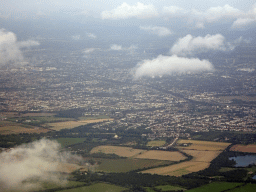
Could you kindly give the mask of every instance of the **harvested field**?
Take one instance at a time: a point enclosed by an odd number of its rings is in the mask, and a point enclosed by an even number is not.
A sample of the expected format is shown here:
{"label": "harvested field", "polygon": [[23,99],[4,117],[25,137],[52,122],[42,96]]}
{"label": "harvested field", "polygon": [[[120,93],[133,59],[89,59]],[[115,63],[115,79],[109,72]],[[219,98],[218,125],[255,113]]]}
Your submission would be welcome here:
{"label": "harvested field", "polygon": [[209,167],[210,163],[203,162],[187,161],[189,162],[185,162],[177,164],[164,167],[156,168],[143,171],[142,172],[142,173],[146,173],[164,175],[175,176],[179,176],[194,172],[199,172],[197,171],[203,170]]}
{"label": "harvested field", "polygon": [[215,158],[222,152],[220,151],[208,151],[192,150],[181,150],[184,152],[187,154],[188,154],[194,157],[191,161],[204,162],[210,162]]}
{"label": "harvested field", "polygon": [[178,161],[186,159],[186,157],[182,154],[178,152],[165,151],[151,150],[149,151],[147,151],[142,154],[139,155],[134,157],[134,158],[147,159],[152,159],[163,160],[174,161]]}
{"label": "harvested field", "polygon": [[256,153],[256,146],[255,144],[251,144],[249,145],[235,145],[230,148],[230,151],[247,152],[248,153]]}
{"label": "harvested field", "polygon": [[231,144],[230,143],[218,142],[203,141],[195,140],[184,140],[180,139],[182,140],[178,140],[177,144],[180,144],[191,143],[193,144],[186,147],[182,146],[178,146],[177,148],[185,150],[187,149],[194,150],[199,150],[204,151],[202,150],[213,151],[222,151],[227,147]]}
{"label": "harvested field", "polygon": [[57,115],[54,113],[26,113],[24,114],[20,114],[21,117],[47,117]]}
{"label": "harvested field", "polygon": [[153,160],[143,159],[137,159],[128,158],[124,159],[98,159],[96,160],[102,162],[95,168],[97,171],[110,172],[127,172],[138,169],[151,167],[156,166],[163,165],[167,163],[166,161]]}
{"label": "harvested field", "polygon": [[145,152],[145,150],[135,149],[133,149],[129,147],[112,146],[98,146],[94,148],[93,148],[90,153],[92,154],[93,153],[98,153],[100,152],[108,154],[115,154],[122,157],[131,157],[139,154]]}
{"label": "harvested field", "polygon": [[114,119],[95,119],[93,120],[74,121],[59,122],[55,123],[48,123],[44,125],[51,127],[50,128],[50,129],[58,131],[62,129],[71,129],[79,126],[88,124],[93,123],[97,123],[107,121],[111,121]]}
{"label": "harvested field", "polygon": [[40,128],[41,127],[26,126],[26,127],[21,124],[17,123],[10,122],[6,121],[2,121],[0,124],[0,134],[4,135],[11,134],[29,133],[44,133],[49,131],[48,129]]}
{"label": "harvested field", "polygon": [[147,144],[147,146],[155,147],[159,147],[164,145],[165,144],[167,143],[163,140],[156,140],[154,141],[149,141]]}

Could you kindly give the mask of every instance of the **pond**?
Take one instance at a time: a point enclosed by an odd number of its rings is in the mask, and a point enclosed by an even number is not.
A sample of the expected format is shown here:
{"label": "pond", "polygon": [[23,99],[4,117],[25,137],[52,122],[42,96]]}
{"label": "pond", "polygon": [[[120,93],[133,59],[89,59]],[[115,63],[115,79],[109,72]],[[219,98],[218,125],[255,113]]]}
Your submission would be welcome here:
{"label": "pond", "polygon": [[235,160],[236,162],[235,168],[236,167],[245,167],[251,164],[256,164],[256,156],[254,155],[246,155],[244,156],[230,157],[229,160]]}

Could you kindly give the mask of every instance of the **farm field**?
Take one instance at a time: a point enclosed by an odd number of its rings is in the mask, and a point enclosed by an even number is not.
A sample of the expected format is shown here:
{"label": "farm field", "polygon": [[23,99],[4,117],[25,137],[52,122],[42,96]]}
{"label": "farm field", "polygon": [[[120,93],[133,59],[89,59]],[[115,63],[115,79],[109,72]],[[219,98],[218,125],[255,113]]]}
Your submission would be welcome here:
{"label": "farm field", "polygon": [[[208,141],[186,140],[178,140],[177,144],[192,143],[192,144],[187,147],[179,146],[178,147],[179,149],[189,155],[193,156],[193,159],[189,161],[176,164],[165,167],[155,168],[143,171],[142,173],[158,174],[162,175],[179,176],[194,172],[199,172],[197,171],[203,170],[209,167],[211,161],[219,155],[229,144],[229,143],[208,142]],[[146,153],[141,154],[145,156]]]}
{"label": "farm field", "polygon": [[210,192],[219,192],[229,190],[233,192],[234,188],[238,186],[242,185],[242,183],[237,183],[221,182],[215,182],[213,183],[209,183],[211,184],[206,185],[193,189],[186,191],[187,192],[207,192],[205,191]]}
{"label": "farm field", "polygon": [[222,152],[220,151],[208,151],[192,150],[181,150],[184,152],[187,154],[188,154],[194,157],[191,161],[206,162],[210,162],[215,158]]}
{"label": "farm field", "polygon": [[231,144],[230,143],[218,142],[203,141],[195,140],[182,140],[182,139],[177,141],[177,144],[185,144],[192,143],[192,144],[186,147],[181,146],[177,146],[177,148],[182,149],[199,150],[218,151],[222,151],[227,147]]}
{"label": "farm field", "polygon": [[56,139],[57,142],[61,144],[62,147],[67,147],[65,146],[73,145],[78,143],[82,143],[87,139],[83,138],[60,138]]}
{"label": "farm field", "polygon": [[105,183],[99,183],[95,184],[88,186],[76,188],[66,190],[62,190],[59,192],[120,192],[126,190],[126,188],[117,186],[115,185],[113,185]]}
{"label": "farm field", "polygon": [[4,121],[0,122],[0,134],[4,135],[11,134],[29,133],[44,133],[50,131],[47,129],[27,125],[23,125],[19,123],[16,123],[7,121]]}
{"label": "farm field", "polygon": [[243,186],[233,189],[226,191],[229,192],[255,192],[256,186],[256,184],[249,184],[251,183],[247,184]]}
{"label": "farm field", "polygon": [[209,168],[210,163],[205,162],[201,162],[189,161],[188,162],[184,162],[168,166],[164,167],[149,169],[141,172],[144,173],[157,174],[161,175],[178,176],[184,175],[192,172],[196,172],[207,168],[208,166]]}
{"label": "farm field", "polygon": [[96,171],[111,172],[126,172],[138,169],[150,167],[155,166],[163,165],[169,162],[157,160],[139,159],[133,159],[127,158],[129,159],[100,159],[101,162],[102,163],[95,167]]}
{"label": "farm field", "polygon": [[108,145],[104,146],[98,146],[94,148],[90,151],[91,155],[93,153],[98,153],[100,152],[108,154],[115,154],[122,157],[131,157],[139,154],[145,152],[145,150],[138,149],[134,149],[129,147],[111,146],[107,146]]}
{"label": "farm field", "polygon": [[49,127],[50,127],[50,129],[58,131],[62,129],[71,129],[79,126],[88,124],[93,123],[97,123],[107,121],[111,121],[114,119],[91,119],[93,120],[88,120],[74,121],[58,122],[54,123],[50,123],[44,124]]}
{"label": "farm field", "polygon": [[256,101],[256,97],[254,96],[220,96],[219,98],[223,100],[229,100],[230,101],[234,99],[245,101],[249,102],[252,101]]}
{"label": "farm field", "polygon": [[256,153],[256,146],[255,144],[245,145],[241,145],[237,144],[239,145],[235,145],[230,148],[230,151],[232,151],[245,152],[250,153]]}
{"label": "farm field", "polygon": [[163,140],[156,140],[154,141],[149,141],[147,144],[147,146],[154,147],[160,147],[164,145],[165,144],[167,143]]}
{"label": "farm field", "polygon": [[151,151],[147,151],[139,155],[135,156],[135,158],[146,159],[154,159],[163,160],[174,161],[178,161],[186,159],[186,158],[187,157],[182,154],[178,152],[165,151],[153,150],[149,150]]}
{"label": "farm field", "polygon": [[156,186],[155,188],[160,190],[164,192],[165,191],[174,191],[187,190],[185,189],[180,187],[168,185],[163,185],[161,186]]}

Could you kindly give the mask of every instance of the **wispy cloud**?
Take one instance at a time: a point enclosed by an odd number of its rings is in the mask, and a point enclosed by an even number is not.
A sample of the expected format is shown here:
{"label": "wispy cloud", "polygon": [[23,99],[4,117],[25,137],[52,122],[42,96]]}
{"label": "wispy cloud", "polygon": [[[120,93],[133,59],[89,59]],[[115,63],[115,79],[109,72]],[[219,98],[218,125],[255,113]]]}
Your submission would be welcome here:
{"label": "wispy cloud", "polygon": [[152,34],[155,34],[161,37],[166,36],[172,35],[172,34],[171,30],[165,27],[153,26],[140,26],[140,29],[148,32]]}
{"label": "wispy cloud", "polygon": [[87,33],[87,37],[91,38],[92,39],[96,39],[97,37],[95,34],[91,33]]}
{"label": "wispy cloud", "polygon": [[126,3],[124,3],[116,8],[110,11],[103,11],[101,14],[102,19],[121,19],[134,18],[132,17],[139,18],[148,18],[159,15],[158,14],[158,13],[154,6],[151,4],[145,5],[142,3],[139,2],[135,5],[130,5]]}
{"label": "wispy cloud", "polygon": [[12,32],[8,32],[3,29],[0,29],[0,64],[4,65],[10,62],[12,62],[14,63],[18,61],[22,61],[23,60],[23,56],[21,48],[27,48],[33,46],[38,46],[40,43],[36,41],[32,40],[22,41],[17,41],[17,39],[16,35]]}
{"label": "wispy cloud", "polygon": [[61,170],[65,170],[65,166],[60,169],[61,163],[74,162],[82,161],[82,158],[69,154],[71,153],[60,152],[60,144],[55,141],[44,139],[28,144],[19,146],[6,152],[2,152],[0,155],[0,187],[1,191],[10,190],[27,191],[32,189],[34,190],[40,188],[40,183],[45,182],[61,184],[65,183],[62,177],[55,173]]}
{"label": "wispy cloud", "polygon": [[112,50],[116,50],[117,51],[122,50],[122,46],[120,45],[114,44],[110,46],[111,51]]}

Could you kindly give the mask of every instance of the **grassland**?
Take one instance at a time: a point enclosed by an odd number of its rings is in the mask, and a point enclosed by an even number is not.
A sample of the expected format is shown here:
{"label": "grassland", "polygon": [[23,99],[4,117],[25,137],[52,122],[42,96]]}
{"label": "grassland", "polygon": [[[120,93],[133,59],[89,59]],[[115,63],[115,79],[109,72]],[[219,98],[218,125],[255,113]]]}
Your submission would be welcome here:
{"label": "grassland", "polygon": [[247,152],[248,153],[256,153],[256,146],[255,144],[251,144],[249,145],[235,145],[230,148],[230,151]]}
{"label": "grassland", "polygon": [[249,184],[251,183],[247,184],[243,186],[233,189],[226,191],[229,192],[255,192],[256,188],[256,184]]}
{"label": "grassland", "polygon": [[62,147],[66,147],[67,146],[76,144],[81,143],[82,143],[87,139],[83,138],[59,138],[55,140],[58,140],[56,141],[60,143]]}
{"label": "grassland", "polygon": [[7,121],[1,121],[0,124],[0,134],[4,135],[11,134],[29,133],[44,133],[49,131],[50,130],[46,129],[39,127],[32,126],[28,125],[24,125],[20,123],[18,123]]}
{"label": "grassland", "polygon": [[60,131],[58,130],[65,129],[71,129],[79,126],[88,124],[93,123],[97,123],[107,121],[111,121],[114,119],[90,119],[88,120],[72,121],[58,122],[54,123],[50,123],[44,124],[48,127],[53,130]]}
{"label": "grassland", "polygon": [[126,188],[117,186],[115,185],[113,185],[105,183],[99,183],[95,184],[88,186],[76,188],[66,190],[62,190],[59,192],[120,192],[126,190]]}
{"label": "grassland", "polygon": [[139,154],[145,152],[145,150],[135,149],[128,147],[113,146],[109,146],[105,145],[107,146],[98,146],[92,149],[90,153],[92,154],[93,153],[98,153],[100,152],[108,154],[115,154],[122,157],[131,157]]}
{"label": "grassland", "polygon": [[230,190],[233,192],[234,188],[239,186],[243,184],[241,183],[237,183],[221,182],[213,182],[215,183],[211,183],[207,185],[202,186],[198,188],[192,189],[185,192],[207,192],[205,191],[210,192],[219,192],[223,191]]}
{"label": "grassland", "polygon": [[153,150],[149,150],[151,151],[147,151],[139,155],[135,156],[135,158],[146,159],[150,159],[165,160],[174,161],[178,161],[186,159],[186,158],[187,157],[182,154],[178,152],[165,151]]}
{"label": "grassland", "polygon": [[176,147],[182,149],[199,150],[218,151],[222,151],[227,147],[231,144],[230,143],[218,142],[205,141],[193,140],[184,140],[180,139],[182,140],[178,140],[177,144],[187,144],[191,143],[192,144],[186,147],[182,146],[181,146]]}
{"label": "grassland", "polygon": [[164,192],[167,191],[174,191],[185,190],[185,189],[180,187],[168,185],[164,185],[160,186],[156,186],[155,188]]}
{"label": "grassland", "polygon": [[179,176],[187,174],[192,172],[196,172],[207,168],[208,166],[209,168],[210,163],[203,162],[187,161],[189,162],[184,162],[168,166],[164,167],[150,169],[148,170],[142,171],[142,173],[146,173],[164,175],[175,176]]}
{"label": "grassland", "polygon": [[169,162],[157,160],[139,159],[134,159],[126,158],[128,159],[97,159],[98,162],[98,160],[101,162],[96,168],[95,167],[96,171],[110,172],[118,172],[118,173],[122,172],[126,172],[138,169],[145,168],[162,165],[163,165]]}
{"label": "grassland", "polygon": [[154,147],[160,147],[164,145],[165,143],[166,145],[166,141],[162,140],[156,140],[154,141],[149,141],[147,144],[147,146]]}

